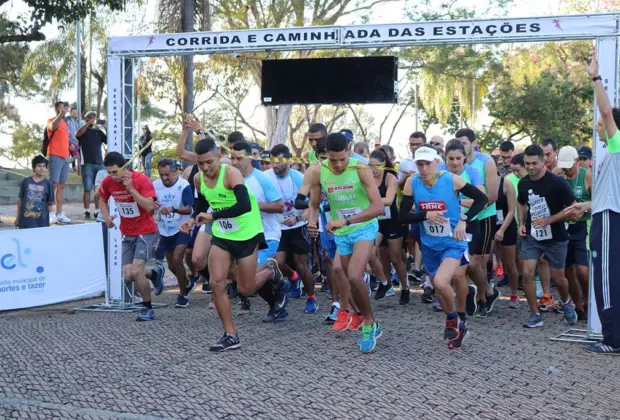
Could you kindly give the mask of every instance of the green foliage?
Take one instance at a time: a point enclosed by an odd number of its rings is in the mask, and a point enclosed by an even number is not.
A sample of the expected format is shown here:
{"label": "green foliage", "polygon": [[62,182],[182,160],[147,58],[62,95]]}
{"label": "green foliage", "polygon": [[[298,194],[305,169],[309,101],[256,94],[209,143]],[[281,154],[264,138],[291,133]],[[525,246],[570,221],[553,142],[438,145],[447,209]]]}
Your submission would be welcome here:
{"label": "green foliage", "polygon": [[5,148],[0,148],[0,155],[18,165],[25,167],[29,167],[29,163],[32,158],[40,153],[44,126],[36,124],[24,124],[18,123],[12,134],[11,145]]}

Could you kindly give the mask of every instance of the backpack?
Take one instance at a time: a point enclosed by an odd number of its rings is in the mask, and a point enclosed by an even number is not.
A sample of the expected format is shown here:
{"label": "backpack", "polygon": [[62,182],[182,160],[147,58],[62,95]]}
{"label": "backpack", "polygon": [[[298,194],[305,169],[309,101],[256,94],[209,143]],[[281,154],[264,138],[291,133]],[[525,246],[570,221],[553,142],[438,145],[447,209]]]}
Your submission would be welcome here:
{"label": "backpack", "polygon": [[47,156],[47,153],[49,144],[53,138],[54,135],[57,130],[57,129],[52,131],[52,133],[51,137],[48,137],[48,134],[47,125],[44,130],[42,143],[41,148],[41,152],[43,156]]}

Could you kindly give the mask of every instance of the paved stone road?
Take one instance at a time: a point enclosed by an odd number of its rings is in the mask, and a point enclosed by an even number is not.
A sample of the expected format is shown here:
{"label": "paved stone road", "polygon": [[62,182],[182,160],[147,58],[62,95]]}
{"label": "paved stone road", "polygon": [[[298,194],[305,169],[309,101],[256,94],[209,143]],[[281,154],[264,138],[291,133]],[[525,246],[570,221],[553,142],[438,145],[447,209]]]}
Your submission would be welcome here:
{"label": "paved stone road", "polygon": [[222,333],[215,311],[207,308],[210,297],[194,291],[189,309],[174,309],[173,289],[156,299],[172,305],[158,310],[156,322],[136,323],[134,314],[80,312],[66,315],[62,310],[76,304],[0,314],[0,418],[98,418],[273,419],[617,419],[620,408],[620,358],[587,355],[581,345],[551,342],[548,338],[567,329],[559,314],[546,315],[544,329],[534,331],[521,328],[518,323],[526,317],[526,309],[509,310],[504,299],[486,320],[470,320],[471,338],[461,350],[450,351],[442,341],[443,315],[420,303],[418,294],[412,296],[412,304],[402,308],[394,297],[373,305],[386,330],[373,354],[362,355],[354,345],[360,333],[335,333],[321,323],[328,303],[323,293],[319,293],[321,315],[302,314],[303,301],[292,301],[288,321],[273,326],[260,323],[266,308],[259,298],[252,298],[253,312],[236,318],[243,349],[223,354],[212,354],[206,350]]}

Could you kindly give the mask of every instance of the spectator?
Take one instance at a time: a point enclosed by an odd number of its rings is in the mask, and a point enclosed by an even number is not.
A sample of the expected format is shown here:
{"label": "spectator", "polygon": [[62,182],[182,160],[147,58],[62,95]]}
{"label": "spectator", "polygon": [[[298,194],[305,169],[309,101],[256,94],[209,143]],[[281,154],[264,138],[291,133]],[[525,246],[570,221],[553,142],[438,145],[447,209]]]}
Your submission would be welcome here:
{"label": "spectator", "polygon": [[429,142],[438,152],[443,159],[444,155],[444,140],[442,136],[437,135],[433,136],[432,136]]}
{"label": "spectator", "polygon": [[84,121],[78,119],[78,112],[76,107],[70,109],[70,116],[65,118],[65,120],[69,128],[70,154],[70,160],[72,171],[76,171],[76,163],[77,159],[80,154],[79,147],[79,143],[76,136],[77,130],[84,125]]}
{"label": "spectator", "polygon": [[[95,185],[95,180],[98,172],[103,169],[102,144],[107,144],[107,138],[106,133],[101,129],[105,129],[105,125],[98,124],[97,115],[94,111],[89,111],[84,114],[85,123],[76,133],[80,148],[83,191],[84,219],[89,220],[91,216],[89,208],[90,204],[91,192]],[[97,217],[99,210],[99,202],[95,195],[95,217]]]}
{"label": "spectator", "polygon": [[261,169],[260,170],[264,172],[270,169],[273,167],[271,162],[264,159],[271,159],[271,154],[269,150],[266,150],[261,153],[261,158],[260,165]]}
{"label": "spectator", "polygon": [[354,146],[354,153],[364,157],[364,158],[368,160],[370,158],[370,154],[368,145],[366,142],[360,141],[361,142],[357,142]]}
{"label": "spectator", "polygon": [[[233,145],[239,142],[246,141],[244,135],[238,131],[234,131],[229,134],[227,140],[227,146],[229,150],[232,150]],[[259,160],[252,160],[252,166],[259,170],[261,169]],[[260,151],[260,146],[256,143],[251,143],[252,150],[252,156],[255,156],[255,145]]]}
{"label": "spectator", "polygon": [[17,215],[15,225],[21,229],[44,227],[50,227],[50,215],[54,200],[54,190],[53,185],[49,180],[45,178],[45,171],[47,170],[48,162],[43,156],[39,155],[32,159],[33,176],[23,179],[21,183],[17,206]]}
{"label": "spectator", "polygon": [[56,214],[51,210],[49,219],[51,224],[57,223],[70,223],[72,220],[65,216],[62,210],[64,199],[64,187],[69,178],[70,154],[69,137],[70,131],[65,119],[68,106],[67,102],[56,102],[54,108],[57,116],[47,120],[47,134],[49,139],[49,143],[47,151],[48,155],[49,165],[50,180],[54,186],[54,195],[56,202]]}
{"label": "spectator", "polygon": [[376,138],[374,142],[374,150],[378,150],[377,149],[381,148],[381,140],[380,138]]}
{"label": "spectator", "polygon": [[[150,144],[146,149],[142,151],[141,156],[141,162],[144,173],[150,178],[151,174],[152,156],[153,158],[152,148]],[[148,126],[142,126],[142,134],[140,138],[139,143],[140,149],[143,149],[146,145],[152,138],[151,132]]]}

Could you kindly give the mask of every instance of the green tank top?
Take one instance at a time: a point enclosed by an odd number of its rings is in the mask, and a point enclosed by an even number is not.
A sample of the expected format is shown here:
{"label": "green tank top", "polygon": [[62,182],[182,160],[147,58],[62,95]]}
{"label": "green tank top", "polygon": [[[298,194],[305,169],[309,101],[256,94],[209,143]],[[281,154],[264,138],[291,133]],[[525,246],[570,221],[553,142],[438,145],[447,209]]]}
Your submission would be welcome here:
{"label": "green tank top", "polygon": [[[468,173],[464,168],[463,171],[458,175],[462,178],[468,183],[471,184],[471,178]],[[468,208],[461,205],[460,207],[461,209],[461,215],[463,215],[469,210]],[[459,200],[465,199],[469,199],[461,193],[459,193]],[[472,220],[472,221],[478,219],[478,215],[476,215]]]}
{"label": "green tank top", "polygon": [[[485,189],[488,195],[488,191],[486,181],[485,166],[486,162],[490,157],[480,152],[476,152],[476,157],[470,165],[480,172]],[[488,206],[478,214],[478,219],[481,220],[497,215],[496,206],[495,202],[492,205]]]}
{"label": "green tank top", "polygon": [[[513,173],[506,175],[505,179],[509,180],[513,185],[514,187],[515,193],[515,197],[518,201],[518,186],[520,179]],[[519,224],[518,219],[518,210],[519,209],[515,208],[515,220],[517,224],[517,228]]]}
{"label": "green tank top", "polygon": [[[263,231],[262,223],[257,201],[252,192],[248,189],[251,205],[251,211],[240,216],[232,218],[226,218],[218,219],[213,221],[213,235],[217,238],[236,241],[244,241],[254,237]],[[222,163],[216,186],[212,189],[207,186],[204,180],[204,174],[200,173],[200,191],[207,200],[214,211],[220,211],[231,207],[238,202],[233,191],[224,187],[224,179],[227,165]]]}
{"label": "green tank top", "polygon": [[[326,165],[322,165],[320,171],[320,182],[322,189],[326,195],[330,205],[330,215],[333,220],[339,219],[342,220],[346,216],[350,216],[360,213],[371,205],[365,189],[359,178],[357,169],[347,169],[342,174],[336,175]],[[334,234],[338,236],[345,235],[371,223],[376,223],[376,217],[371,220],[346,226],[336,230]],[[357,167],[357,159],[349,159],[348,168]]]}
{"label": "green tank top", "polygon": [[[573,192],[577,202],[584,202],[591,201],[591,195],[586,188],[585,179],[587,168],[580,168],[577,177],[574,179],[566,179]],[[582,222],[586,221],[590,219],[590,213],[586,212],[581,218],[575,222]],[[574,223],[573,221],[568,223]]]}
{"label": "green tank top", "polygon": [[311,163],[318,162],[318,157],[317,159],[316,153],[312,148],[309,153],[308,157]]}

